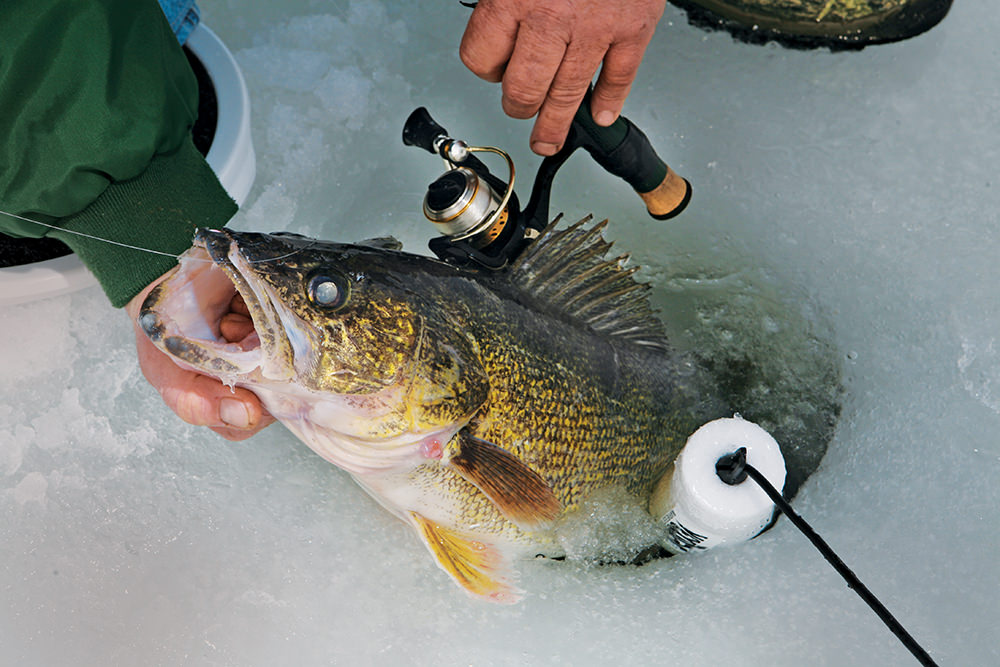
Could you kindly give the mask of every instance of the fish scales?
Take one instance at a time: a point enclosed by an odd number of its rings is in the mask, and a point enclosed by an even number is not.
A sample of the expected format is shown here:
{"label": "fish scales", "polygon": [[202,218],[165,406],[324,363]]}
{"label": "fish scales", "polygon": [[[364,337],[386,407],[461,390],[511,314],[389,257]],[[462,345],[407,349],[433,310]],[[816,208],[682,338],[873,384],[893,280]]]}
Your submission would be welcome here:
{"label": "fish scales", "polygon": [[482,323],[469,322],[480,343],[480,350],[490,381],[490,398],[483,412],[469,426],[476,436],[505,447],[547,478],[563,508],[570,511],[589,493],[608,484],[623,483],[632,494],[645,495],[683,446],[694,417],[679,413],[676,407],[684,402],[674,381],[680,374],[668,356],[627,349],[627,341],[620,343],[583,335],[552,316],[520,307],[515,301],[506,300],[504,309],[491,311]]}

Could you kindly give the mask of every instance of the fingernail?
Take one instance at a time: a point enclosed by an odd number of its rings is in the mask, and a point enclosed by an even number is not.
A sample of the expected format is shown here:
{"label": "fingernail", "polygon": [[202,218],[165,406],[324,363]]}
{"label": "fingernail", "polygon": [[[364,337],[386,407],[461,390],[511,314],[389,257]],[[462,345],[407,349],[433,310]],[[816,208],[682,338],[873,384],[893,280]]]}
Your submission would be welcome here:
{"label": "fingernail", "polygon": [[534,142],[532,145],[532,150],[537,154],[545,156],[549,156],[554,154],[559,150],[559,146],[555,144],[544,142]]}
{"label": "fingernail", "polygon": [[615,115],[612,111],[604,110],[598,113],[595,118],[596,123],[601,126],[609,126],[615,121]]}
{"label": "fingernail", "polygon": [[231,427],[241,429],[247,429],[250,425],[250,414],[245,404],[240,400],[233,398],[222,398],[220,401],[220,417],[223,422]]}

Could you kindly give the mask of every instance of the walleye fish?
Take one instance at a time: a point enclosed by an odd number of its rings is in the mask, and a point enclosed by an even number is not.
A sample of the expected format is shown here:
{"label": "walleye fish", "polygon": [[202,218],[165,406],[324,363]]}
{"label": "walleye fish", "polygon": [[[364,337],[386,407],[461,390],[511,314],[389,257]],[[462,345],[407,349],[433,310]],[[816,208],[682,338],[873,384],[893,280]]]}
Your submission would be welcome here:
{"label": "walleye fish", "polygon": [[[644,504],[692,432],[705,421],[726,414],[701,370],[669,346],[662,326],[623,257],[609,258],[601,223],[589,226],[589,218],[562,229],[554,222],[510,266],[498,271],[467,269],[401,251],[393,239],[381,239],[354,245],[324,242],[295,235],[201,230],[173,274],[148,295],[138,321],[151,340],[180,364],[255,392],[269,411],[320,456],[345,470],[386,508],[411,525],[443,569],[469,593],[499,601],[515,601],[520,594],[513,582],[513,558],[562,554],[553,527],[596,493],[617,488]],[[225,284],[244,297],[256,332],[241,343],[226,343],[215,324],[190,308],[192,290]]]}

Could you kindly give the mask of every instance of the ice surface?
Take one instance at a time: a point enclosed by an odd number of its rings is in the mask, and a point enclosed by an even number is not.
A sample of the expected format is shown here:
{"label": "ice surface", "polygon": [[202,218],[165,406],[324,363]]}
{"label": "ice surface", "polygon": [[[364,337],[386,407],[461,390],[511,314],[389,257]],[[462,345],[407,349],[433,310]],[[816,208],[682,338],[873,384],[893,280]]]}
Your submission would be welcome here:
{"label": "ice surface", "polygon": [[[1000,157],[1000,83],[996,65],[1000,17],[989,0],[963,0],[932,32],[908,42],[837,54],[745,45],[693,28],[669,5],[625,109],[667,161],[694,184],[694,200],[684,216],[669,223],[651,222],[628,187],[579,155],[557,177],[552,205],[572,218],[590,212],[613,219],[609,234],[643,266],[676,339],[706,354],[776,360],[749,391],[766,403],[776,393],[810,403],[830,399],[829,358],[844,380],[843,411],[822,467],[802,488],[796,505],[942,666],[1000,664],[994,633],[1000,617],[997,508],[1000,504],[1000,304],[1000,184],[992,169]],[[438,570],[408,528],[387,514],[350,481],[277,426],[246,443],[232,444],[178,421],[145,383],[135,363],[129,324],[94,291],[0,310],[0,663],[13,665],[644,664],[751,665],[907,665],[916,663],[787,521],[745,545],[633,567],[542,561],[524,563],[520,584],[530,595],[517,607],[498,607],[470,600]],[[467,11],[456,3],[202,1],[204,19],[232,48],[250,85],[259,179],[235,225],[264,231],[284,229],[346,241],[395,233],[411,249],[421,248],[431,232],[419,213],[423,188],[439,173],[440,161],[399,142],[403,119],[420,104],[457,136],[512,151],[524,190],[538,161],[526,150],[530,124],[503,117],[497,87],[476,80],[457,60],[457,46]]]}

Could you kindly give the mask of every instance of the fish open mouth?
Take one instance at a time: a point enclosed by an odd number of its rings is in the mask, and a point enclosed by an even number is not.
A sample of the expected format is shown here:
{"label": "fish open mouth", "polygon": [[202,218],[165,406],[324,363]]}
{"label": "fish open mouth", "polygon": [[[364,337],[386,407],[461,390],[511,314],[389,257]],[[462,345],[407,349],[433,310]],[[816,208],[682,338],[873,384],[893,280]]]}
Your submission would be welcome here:
{"label": "fish open mouth", "polygon": [[[141,307],[139,325],[157,346],[178,360],[228,383],[266,378],[273,380],[289,379],[294,372],[294,351],[286,329],[296,330],[292,320],[295,316],[276,299],[266,283],[255,275],[250,262],[241,252],[236,235],[228,230],[199,230],[192,248],[183,254],[173,272],[150,292]],[[241,318],[230,315],[233,303],[245,304],[251,323],[227,327],[224,318],[231,324]],[[227,338],[234,330],[239,332],[238,339]]]}

